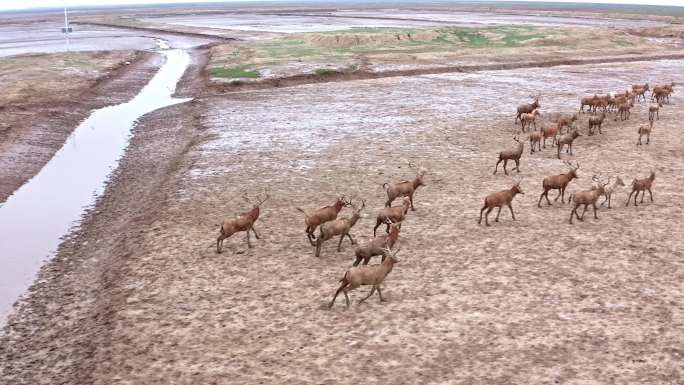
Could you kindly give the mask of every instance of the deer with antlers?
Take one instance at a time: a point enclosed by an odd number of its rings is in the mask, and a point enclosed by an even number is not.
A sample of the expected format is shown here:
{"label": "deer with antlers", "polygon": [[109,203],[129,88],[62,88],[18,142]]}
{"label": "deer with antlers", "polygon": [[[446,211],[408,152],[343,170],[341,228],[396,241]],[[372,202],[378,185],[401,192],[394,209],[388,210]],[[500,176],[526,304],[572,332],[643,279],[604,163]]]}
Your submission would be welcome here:
{"label": "deer with antlers", "polygon": [[520,181],[517,181],[510,189],[504,190],[490,194],[484,199],[484,205],[481,210],[478,224],[481,224],[484,210],[487,209],[485,215],[485,220],[486,226],[490,226],[488,220],[488,216],[495,207],[499,208],[495,221],[498,222],[502,207],[504,206],[508,206],[513,220],[516,220],[512,207],[512,199],[518,194],[524,194],[520,186]]}
{"label": "deer with antlers", "polygon": [[384,223],[387,226],[386,231],[388,234],[390,230],[390,223],[395,223],[402,222],[405,218],[411,205],[411,203],[408,197],[405,197],[403,201],[401,206],[390,207],[386,207],[378,211],[376,218],[376,224],[373,230],[373,235],[375,238],[377,229],[379,227]]}
{"label": "deer with antlers", "polygon": [[632,190],[625,205],[628,206],[631,198],[634,193],[636,193],[634,196],[634,206],[637,206],[637,198],[640,192],[642,193],[641,200],[642,205],[644,197],[646,191],[648,191],[650,196],[651,202],[653,202],[653,198],[651,189],[653,182],[655,178],[655,172],[651,171],[650,176],[642,179],[635,178],[632,182]]}
{"label": "deer with antlers", "polygon": [[334,204],[317,209],[316,210],[306,211],[299,207],[295,208],[304,214],[306,227],[305,231],[312,246],[316,246],[314,242],[316,238],[314,233],[318,226],[326,222],[336,219],[342,208],[350,205],[350,201],[346,201],[344,195],[336,200]]}
{"label": "deer with antlers", "polygon": [[[603,183],[599,178],[601,174],[592,176],[592,180],[596,182],[597,186],[591,188],[590,190],[577,192],[571,195],[570,200],[574,200],[574,205],[570,214],[569,223],[573,224],[573,215],[575,215],[578,220],[582,221],[585,213],[589,205],[592,205],[595,219],[598,219],[596,202],[600,196],[604,195],[604,190],[607,183]],[[577,209],[584,204],[583,212],[581,216],[578,214]]]}
{"label": "deer with antlers", "polygon": [[[237,232],[245,231],[247,236],[247,244],[250,249],[252,246],[250,240],[250,231],[252,231],[257,239],[261,239],[260,238],[254,226],[254,224],[259,217],[260,213],[260,207],[269,197],[268,193],[264,192],[264,196],[263,200],[258,194],[256,197],[256,202],[250,210],[241,214],[235,218],[229,219],[225,219],[222,223],[220,229],[220,234],[216,241],[217,253],[221,253],[224,240]],[[249,204],[251,202],[246,194],[242,196]]]}
{"label": "deer with antlers", "polygon": [[604,194],[605,200],[599,205],[602,206],[608,201],[608,208],[611,209],[611,201],[613,193],[617,190],[617,188],[625,186],[623,180],[618,176],[616,176],[616,180],[611,184],[610,183],[611,178],[608,179],[608,184],[604,188]]}
{"label": "deer with antlers", "polygon": [[409,167],[412,169],[417,169],[417,174],[412,181],[404,181],[394,184],[384,183],[382,186],[386,191],[388,198],[385,204],[385,207],[391,207],[392,202],[399,197],[408,197],[410,202],[411,210],[416,211],[413,202],[413,197],[418,187],[425,186],[424,179],[426,171],[422,169],[418,169],[412,162],[408,162]]}
{"label": "deer with antlers", "polygon": [[401,228],[402,223],[393,223],[390,219],[386,222],[390,227],[389,233],[374,238],[367,244],[359,246],[355,249],[355,255],[356,259],[353,266],[357,266],[363,259],[363,265],[367,265],[371,258],[374,256],[383,255],[382,261],[386,260],[385,259],[384,251],[387,247],[391,249],[398,240],[398,238]]}
{"label": "deer with antlers", "polygon": [[357,266],[348,269],[340,280],[341,284],[328,306],[331,309],[336,299],[340,292],[344,293],[347,309],[350,305],[350,301],[348,296],[348,292],[357,288],[363,285],[372,285],[370,293],[358,302],[361,303],[374,294],[377,289],[381,302],[386,301],[382,296],[380,286],[387,276],[393,269],[394,265],[400,261],[396,256],[400,249],[398,248],[393,254],[388,247],[383,250],[385,258],[381,264],[368,266],[369,265]]}
{"label": "deer with antlers", "polygon": [[338,244],[337,251],[340,252],[342,242],[345,236],[348,237],[352,245],[355,245],[356,243],[350,233],[352,228],[361,217],[361,212],[365,206],[365,200],[362,200],[362,204],[358,209],[350,200],[350,204],[354,211],[350,218],[337,219],[323,223],[319,228],[319,235],[316,240],[315,249],[315,256],[320,258],[320,253],[323,242],[329,240],[335,236],[339,235],[340,237]]}
{"label": "deer with antlers", "polygon": [[521,118],[522,114],[530,114],[537,109],[541,107],[539,101],[541,94],[536,95],[538,96],[530,95],[534,102],[517,106],[517,114],[514,122],[516,125],[518,120],[521,120],[522,125],[522,120]]}
{"label": "deer with antlers", "polygon": [[560,196],[561,202],[564,203],[564,197],[565,191],[569,183],[574,179],[578,178],[577,171],[580,166],[579,162],[574,165],[567,161],[563,162],[571,169],[568,173],[552,176],[548,176],[543,179],[542,185],[544,190],[539,198],[538,207],[541,207],[542,198],[546,198],[548,205],[551,205],[548,194],[550,190],[559,190],[558,196],[554,200],[555,203]]}
{"label": "deer with antlers", "polygon": [[518,143],[516,150],[505,150],[500,152],[499,155],[498,161],[496,164],[494,174],[496,174],[498,170],[498,166],[502,161],[504,162],[503,166],[505,175],[509,175],[506,168],[508,160],[512,160],[516,163],[516,167],[513,170],[520,172],[519,168],[519,164],[521,156],[523,152],[524,147],[524,143],[518,139],[518,136],[516,136],[512,139]]}

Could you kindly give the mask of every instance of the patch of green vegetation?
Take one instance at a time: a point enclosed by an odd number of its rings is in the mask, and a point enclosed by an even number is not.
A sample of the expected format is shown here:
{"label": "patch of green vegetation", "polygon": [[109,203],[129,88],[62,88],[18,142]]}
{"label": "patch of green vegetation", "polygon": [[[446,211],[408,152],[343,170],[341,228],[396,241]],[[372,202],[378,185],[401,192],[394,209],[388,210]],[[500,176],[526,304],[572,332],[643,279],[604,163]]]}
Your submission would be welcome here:
{"label": "patch of green vegetation", "polygon": [[325,68],[319,68],[314,71],[315,74],[319,76],[327,76],[334,75],[339,73],[339,71],[333,69]]}
{"label": "patch of green vegetation", "polygon": [[216,67],[209,69],[209,73],[211,77],[230,78],[259,78],[260,76],[259,72],[251,70],[246,70],[244,66],[240,66],[238,67],[233,67],[229,68],[221,67]]}
{"label": "patch of green vegetation", "polygon": [[85,65],[89,64],[82,60],[65,59],[62,64],[63,67],[78,67],[87,66]]}
{"label": "patch of green vegetation", "polygon": [[546,35],[538,33],[536,34],[523,35],[516,32],[509,32],[504,36],[502,40],[505,46],[515,46],[519,43],[528,40],[547,37]]}
{"label": "patch of green vegetation", "polygon": [[477,48],[491,45],[491,40],[482,33],[480,29],[469,28],[450,29],[449,33],[455,36],[460,42],[465,43],[469,47]]}

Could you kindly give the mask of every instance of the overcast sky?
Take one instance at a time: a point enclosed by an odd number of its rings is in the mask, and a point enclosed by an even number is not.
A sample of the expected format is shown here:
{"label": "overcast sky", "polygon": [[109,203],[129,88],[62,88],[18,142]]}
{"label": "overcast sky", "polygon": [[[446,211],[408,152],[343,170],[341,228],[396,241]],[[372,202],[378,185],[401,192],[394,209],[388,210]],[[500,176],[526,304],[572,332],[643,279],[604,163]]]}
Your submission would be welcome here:
{"label": "overcast sky", "polygon": [[[66,0],[67,5],[75,6],[80,5],[104,5],[133,4],[174,3],[208,2],[207,1],[223,2],[226,0],[199,0],[195,1],[191,0]],[[24,9],[32,7],[60,7],[64,5],[64,0],[0,0],[0,10],[15,9]],[[572,1],[566,0],[525,0],[529,1],[573,2],[596,3],[631,4],[668,5],[684,6],[684,0],[602,0],[598,1],[584,0],[576,0]],[[287,2],[296,2],[296,0],[290,0]],[[249,0],[257,2],[257,0]]]}

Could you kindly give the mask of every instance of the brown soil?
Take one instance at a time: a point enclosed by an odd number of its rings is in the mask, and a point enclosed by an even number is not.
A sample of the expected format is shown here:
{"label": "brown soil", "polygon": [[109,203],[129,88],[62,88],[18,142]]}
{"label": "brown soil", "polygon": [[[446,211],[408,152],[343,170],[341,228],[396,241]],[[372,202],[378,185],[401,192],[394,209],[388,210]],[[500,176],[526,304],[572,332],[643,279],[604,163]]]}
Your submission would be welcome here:
{"label": "brown soil", "polygon": [[[257,384],[453,383],[458,384],[676,384],[684,382],[682,296],[684,233],[676,224],[683,220],[682,134],[678,123],[684,118],[678,93],[664,109],[649,146],[636,148],[636,128],[646,120],[646,106],[639,103],[628,122],[607,121],[604,134],[577,139],[574,156],[563,157],[581,162],[580,179],[572,183],[570,191],[589,188],[592,174],[620,175],[626,182],[656,170],[655,201],[625,208],[626,189],[617,192],[613,209],[601,208],[595,221],[588,212],[584,222],[568,225],[569,205],[536,208],[542,177],[566,170],[551,148],[532,155],[524,153],[519,175],[525,195],[515,198],[516,222],[506,212],[490,229],[476,223],[483,196],[511,185],[512,178],[492,174],[497,152],[513,145],[513,109],[533,91],[543,90],[542,112],[575,111],[580,95],[620,90],[635,82],[663,83],[682,70],[681,60],[389,78],[251,91],[207,98],[155,112],[142,120],[116,175],[82,227],[63,244],[56,259],[44,268],[29,297],[11,318],[0,343],[0,375],[10,383]],[[402,228],[400,262],[384,284],[385,304],[376,297],[345,311],[342,300],[331,310],[325,308],[354,253],[346,240],[339,254],[330,241],[317,260],[305,239],[303,219],[294,208],[327,205],[341,192],[366,199],[368,217],[384,204],[383,182],[409,178],[408,158],[429,170],[427,185],[416,195],[416,207]],[[243,211],[248,205],[238,198],[244,192],[255,194],[267,186],[271,195],[256,226],[263,237],[248,251],[241,233],[228,240],[227,251],[219,256],[212,250],[219,220]],[[360,242],[370,240],[374,219],[364,218],[352,232]],[[586,134],[586,115],[581,118],[581,131]],[[366,288],[350,294],[357,301]]]}
{"label": "brown soil", "polygon": [[[58,86],[48,94],[34,95],[22,102],[14,101],[0,108],[0,119],[2,123],[0,135],[0,203],[5,201],[15,190],[39,171],[52,157],[79,123],[94,109],[124,102],[132,98],[149,80],[161,64],[161,56],[148,52],[137,52],[128,65],[123,62],[92,81],[84,82],[77,90],[71,90],[66,98]],[[70,80],[62,78],[63,83]]]}

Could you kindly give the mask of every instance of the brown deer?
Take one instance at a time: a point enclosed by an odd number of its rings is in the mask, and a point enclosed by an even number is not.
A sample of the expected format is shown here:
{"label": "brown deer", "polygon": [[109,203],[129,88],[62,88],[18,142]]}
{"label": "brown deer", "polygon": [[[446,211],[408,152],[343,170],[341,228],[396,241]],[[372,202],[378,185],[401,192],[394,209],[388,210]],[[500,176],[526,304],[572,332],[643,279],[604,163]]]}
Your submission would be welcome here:
{"label": "brown deer", "polygon": [[540,93],[536,96],[530,95],[530,97],[534,99],[532,103],[519,105],[517,108],[517,113],[516,118],[514,123],[517,124],[517,120],[521,120],[521,115],[525,113],[529,114],[536,110],[536,109],[541,107],[540,103],[539,105]]}
{"label": "brown deer", "polygon": [[[627,101],[629,102],[625,102],[618,105],[618,113],[621,121],[628,120],[631,115],[631,108],[634,106],[633,101]],[[617,115],[615,119],[616,121],[617,119]]]}
{"label": "brown deer", "polygon": [[646,145],[650,143],[650,135],[653,129],[654,122],[652,120],[650,121],[649,122],[649,126],[647,127],[643,125],[640,126],[637,131],[639,135],[638,140],[636,144],[637,146],[642,145],[642,136],[646,136],[647,137],[647,141]]}
{"label": "brown deer", "polygon": [[658,121],[659,119],[659,109],[664,106],[663,105],[660,101],[656,103],[649,106],[649,121],[651,121],[652,122],[656,116]]}
{"label": "brown deer", "polygon": [[597,116],[595,115],[590,117],[588,121],[589,127],[589,134],[590,136],[594,134],[594,128],[598,128],[599,134],[603,134],[602,133],[601,127],[604,121],[606,116],[606,112],[601,112],[601,114]]}
{"label": "brown deer", "polygon": [[[571,200],[574,200],[574,205],[570,214],[569,223],[573,224],[573,213],[577,218],[578,220],[583,221],[583,217],[589,205],[592,205],[595,219],[598,219],[596,202],[600,196],[604,195],[604,189],[607,184],[600,181],[599,176],[595,175],[591,179],[597,183],[597,187],[592,187],[590,190],[577,192],[571,195]],[[581,217],[577,212],[578,206],[585,205]]]}
{"label": "brown deer", "polygon": [[578,118],[576,112],[575,114],[569,115],[564,115],[559,117],[557,121],[557,125],[560,133],[562,134],[563,127],[567,127],[570,128],[577,119]]}
{"label": "brown deer", "polygon": [[512,219],[515,220],[515,216],[512,207],[512,201],[516,194],[524,194],[520,186],[520,181],[517,181],[510,189],[490,194],[484,199],[484,205],[481,210],[478,224],[481,224],[481,222],[484,210],[487,209],[485,216],[485,220],[486,226],[490,226],[488,220],[488,216],[495,206],[499,208],[495,221],[498,222],[500,213],[503,206],[508,206],[512,216]]}
{"label": "brown deer", "polygon": [[551,127],[546,127],[542,129],[543,135],[543,148],[547,148],[546,147],[545,143],[547,138],[552,138],[552,147],[556,145],[558,135],[560,130],[557,126],[549,126]]}
{"label": "brown deer", "polygon": [[[388,199],[385,204],[386,207],[391,207],[391,203],[398,197],[408,197],[411,204],[411,210],[415,211],[413,200],[414,192],[421,186],[425,186],[424,180],[425,170],[420,170],[412,181],[404,181],[394,184],[385,183],[381,186],[387,191]],[[416,166],[411,162],[409,162],[409,167],[415,170]]]}
{"label": "brown deer", "polygon": [[605,198],[603,202],[602,202],[600,206],[603,206],[607,201],[609,210],[611,208],[611,204],[612,194],[616,191],[618,187],[622,187],[625,186],[625,185],[622,179],[618,176],[616,176],[616,180],[611,185],[610,182],[610,177],[608,181],[609,183],[604,189],[604,194]]}
{"label": "brown deer", "polygon": [[565,134],[560,138],[559,137],[558,141],[557,154],[559,160],[560,158],[560,154],[564,146],[567,145],[566,153],[573,155],[572,148],[574,140],[581,135],[576,129],[572,131]]}
{"label": "brown deer", "polygon": [[355,209],[350,219],[348,218],[338,219],[323,223],[319,228],[319,235],[316,240],[315,249],[315,256],[320,258],[320,253],[323,242],[324,242],[338,235],[340,236],[337,251],[340,252],[342,242],[345,236],[348,237],[352,245],[355,245],[356,243],[350,233],[352,228],[361,217],[361,212],[365,206],[365,201],[363,200],[360,208],[356,208],[350,201],[350,205]]}
{"label": "brown deer", "polygon": [[[217,253],[221,253],[224,240],[237,232],[245,231],[247,236],[247,244],[250,249],[252,246],[250,240],[250,231],[252,231],[257,239],[261,239],[260,238],[254,226],[254,224],[259,217],[260,213],[260,207],[270,196],[265,192],[265,196],[262,200],[258,194],[256,200],[257,202],[253,205],[252,209],[239,215],[238,217],[230,219],[225,219],[222,223],[220,229],[220,234],[217,240]],[[246,194],[242,197],[249,203],[251,203]]]}
{"label": "brown deer", "polygon": [[536,120],[537,116],[541,116],[541,113],[536,109],[531,113],[523,113],[520,118],[521,123],[523,132],[526,132],[526,127],[530,128],[532,124],[533,126],[534,124],[534,128],[536,131]]}
{"label": "brown deer", "polygon": [[550,190],[559,190],[558,196],[554,200],[555,203],[560,196],[561,202],[564,203],[564,193],[569,183],[574,179],[578,178],[577,171],[580,166],[579,161],[573,166],[570,162],[566,161],[564,163],[571,169],[568,173],[558,175],[548,176],[543,179],[542,186],[544,190],[539,198],[538,207],[541,207],[542,198],[546,198],[548,205],[551,205],[548,194]]}
{"label": "brown deer", "polygon": [[539,151],[541,151],[541,143],[543,136],[544,136],[543,131],[534,131],[529,134],[530,148],[530,154],[534,153],[535,152],[535,148],[536,146]]}
{"label": "brown deer", "polygon": [[387,225],[386,232],[389,233],[390,229],[390,223],[394,222],[395,223],[402,222],[405,218],[411,205],[409,198],[404,198],[401,206],[389,207],[382,209],[377,213],[376,220],[376,224],[373,231],[374,238],[376,235],[376,231],[379,226],[384,223]]}
{"label": "brown deer", "polygon": [[502,161],[504,162],[503,166],[505,174],[508,175],[506,167],[509,160],[513,160],[516,164],[516,167],[513,169],[520,172],[519,167],[520,158],[523,152],[524,147],[524,143],[516,136],[512,139],[518,143],[517,149],[513,150],[505,150],[500,152],[499,155],[498,161],[495,168],[494,174],[496,174],[498,170],[498,166]]}
{"label": "brown deer", "polygon": [[581,105],[579,111],[580,112],[584,112],[584,108],[585,106],[589,106],[589,111],[592,112],[598,104],[599,100],[599,98],[597,94],[592,95],[594,96],[589,97],[585,97],[581,98]]}
{"label": "brown deer", "polygon": [[632,90],[634,94],[636,96],[636,100],[637,102],[641,96],[645,102],[646,100],[645,93],[649,90],[649,86],[647,82],[643,85],[632,85]]}
{"label": "brown deer", "polygon": [[391,249],[398,240],[398,238],[401,228],[402,223],[394,223],[387,221],[388,225],[390,226],[390,230],[388,234],[381,235],[372,239],[370,242],[362,246],[358,246],[355,250],[356,261],[354,262],[353,266],[357,266],[363,259],[363,265],[367,265],[371,258],[374,256],[383,255],[382,261],[385,261],[384,249],[389,248]]}
{"label": "brown deer", "polygon": [[381,264],[369,266],[367,265],[353,267],[346,271],[342,279],[340,279],[341,284],[328,306],[331,309],[340,291],[344,294],[346,302],[347,308],[350,306],[350,301],[347,293],[363,285],[372,285],[371,292],[358,302],[361,303],[374,294],[377,289],[381,303],[386,300],[382,297],[380,285],[392,270],[394,265],[400,261],[396,256],[400,249],[397,249],[393,254],[390,249],[385,249],[385,259]]}
{"label": "brown deer", "polygon": [[634,196],[634,206],[637,206],[637,198],[640,192],[642,193],[641,200],[642,205],[644,197],[646,191],[648,191],[650,196],[651,202],[653,202],[653,198],[651,189],[653,182],[655,178],[655,172],[652,171],[648,177],[641,179],[637,179],[635,178],[632,182],[632,191],[631,191],[625,206],[628,206],[633,193],[637,193]]}
{"label": "brown deer", "polygon": [[315,245],[314,241],[316,238],[314,233],[317,227],[323,223],[336,219],[343,207],[349,206],[350,202],[345,200],[344,195],[336,200],[334,204],[317,209],[308,212],[299,207],[296,207],[297,210],[302,212],[305,216],[305,221],[306,227],[305,231],[308,239],[312,246]]}

